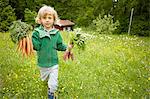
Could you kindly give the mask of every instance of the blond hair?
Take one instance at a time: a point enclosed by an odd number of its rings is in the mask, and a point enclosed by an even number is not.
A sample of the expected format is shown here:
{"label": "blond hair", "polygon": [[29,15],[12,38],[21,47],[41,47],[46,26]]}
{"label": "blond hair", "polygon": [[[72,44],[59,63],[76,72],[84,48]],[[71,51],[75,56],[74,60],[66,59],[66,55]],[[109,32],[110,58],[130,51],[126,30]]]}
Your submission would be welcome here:
{"label": "blond hair", "polygon": [[43,17],[45,14],[50,13],[54,16],[54,24],[57,23],[58,19],[59,20],[57,12],[54,10],[55,9],[49,6],[45,5],[39,9],[38,14],[35,20],[36,23],[41,24],[40,20],[42,16]]}

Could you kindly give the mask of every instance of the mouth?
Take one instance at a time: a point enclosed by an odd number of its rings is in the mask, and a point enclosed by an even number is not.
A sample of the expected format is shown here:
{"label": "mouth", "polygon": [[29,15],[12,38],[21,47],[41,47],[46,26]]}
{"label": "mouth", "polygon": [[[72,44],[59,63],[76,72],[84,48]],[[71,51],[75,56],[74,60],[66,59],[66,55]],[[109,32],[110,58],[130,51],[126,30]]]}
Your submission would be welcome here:
{"label": "mouth", "polygon": [[50,23],[46,23],[46,25],[53,25]]}

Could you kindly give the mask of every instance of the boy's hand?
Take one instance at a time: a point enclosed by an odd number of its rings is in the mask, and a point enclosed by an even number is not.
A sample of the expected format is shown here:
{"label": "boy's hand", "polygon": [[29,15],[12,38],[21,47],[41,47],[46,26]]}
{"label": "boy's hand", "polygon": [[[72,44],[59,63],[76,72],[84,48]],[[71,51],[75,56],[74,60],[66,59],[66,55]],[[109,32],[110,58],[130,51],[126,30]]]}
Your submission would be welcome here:
{"label": "boy's hand", "polygon": [[74,56],[72,52],[68,51],[67,50],[64,54],[63,58],[66,62],[66,60],[72,58],[70,59],[74,60]]}
{"label": "boy's hand", "polygon": [[73,44],[69,44],[66,51],[69,51],[69,53],[72,49],[73,48]]}
{"label": "boy's hand", "polygon": [[65,52],[63,58],[65,61],[70,58],[73,60],[74,58],[73,53],[71,51],[73,47],[73,44],[69,44],[66,51]]}

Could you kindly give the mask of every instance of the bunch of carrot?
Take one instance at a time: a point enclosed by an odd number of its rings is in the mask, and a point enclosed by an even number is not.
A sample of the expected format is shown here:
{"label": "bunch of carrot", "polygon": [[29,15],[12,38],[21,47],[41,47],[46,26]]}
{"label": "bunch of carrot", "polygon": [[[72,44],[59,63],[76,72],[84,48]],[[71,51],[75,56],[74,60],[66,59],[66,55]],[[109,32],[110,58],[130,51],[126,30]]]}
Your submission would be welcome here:
{"label": "bunch of carrot", "polygon": [[31,38],[27,36],[28,37],[25,37],[21,39],[20,40],[18,43],[18,45],[17,50],[22,52],[23,56],[26,56],[24,55],[28,56],[33,54],[33,47]]}
{"label": "bunch of carrot", "polygon": [[11,26],[9,32],[10,30],[10,36],[12,41],[16,44],[17,44],[18,48],[17,46],[17,50],[22,52],[23,56],[26,56],[24,55],[28,56],[32,54],[33,52],[33,48],[32,41],[29,35],[30,35],[30,34],[32,30],[32,29],[31,25],[27,24],[27,23],[20,21],[22,20],[17,20],[16,22],[15,20]]}

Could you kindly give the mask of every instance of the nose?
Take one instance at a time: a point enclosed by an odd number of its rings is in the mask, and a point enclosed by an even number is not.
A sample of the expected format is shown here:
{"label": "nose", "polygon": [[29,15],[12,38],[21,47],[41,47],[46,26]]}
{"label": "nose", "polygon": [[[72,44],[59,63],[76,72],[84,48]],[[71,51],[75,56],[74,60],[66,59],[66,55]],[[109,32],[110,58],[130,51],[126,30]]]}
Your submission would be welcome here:
{"label": "nose", "polygon": [[47,21],[49,21],[47,17],[46,20]]}
{"label": "nose", "polygon": [[49,18],[44,19],[47,21],[49,21]]}

